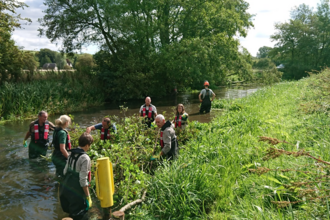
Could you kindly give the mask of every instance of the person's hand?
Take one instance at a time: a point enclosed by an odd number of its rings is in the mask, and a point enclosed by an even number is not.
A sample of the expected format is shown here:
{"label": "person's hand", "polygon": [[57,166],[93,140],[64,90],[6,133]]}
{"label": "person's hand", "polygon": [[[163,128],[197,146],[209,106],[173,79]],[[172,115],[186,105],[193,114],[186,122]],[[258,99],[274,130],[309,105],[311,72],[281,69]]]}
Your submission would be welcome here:
{"label": "person's hand", "polygon": [[153,161],[160,158],[160,155],[155,155],[151,156],[150,160]]}
{"label": "person's hand", "polygon": [[27,147],[27,141],[25,140],[23,140],[23,146],[26,147]]}
{"label": "person's hand", "polygon": [[89,127],[86,128],[86,133],[90,134],[89,133],[91,132],[91,128]]}
{"label": "person's hand", "polygon": [[202,100],[200,100],[198,101],[202,102]]}
{"label": "person's hand", "polygon": [[92,203],[91,196],[90,195],[86,197],[86,203],[87,205],[86,210],[88,210],[92,207]]}

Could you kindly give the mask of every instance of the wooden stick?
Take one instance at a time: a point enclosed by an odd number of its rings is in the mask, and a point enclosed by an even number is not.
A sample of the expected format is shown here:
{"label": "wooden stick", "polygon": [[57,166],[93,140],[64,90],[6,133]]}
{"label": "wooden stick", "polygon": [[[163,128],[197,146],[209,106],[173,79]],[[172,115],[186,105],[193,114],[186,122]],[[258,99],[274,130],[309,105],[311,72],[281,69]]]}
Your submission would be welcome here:
{"label": "wooden stick", "polygon": [[142,203],[145,199],[147,190],[145,190],[142,197],[140,198],[142,199],[138,199],[132,202],[127,204],[118,211],[112,213],[112,215],[113,217],[118,219],[120,220],[124,220],[125,214],[124,212],[129,209],[133,206],[137,204]]}

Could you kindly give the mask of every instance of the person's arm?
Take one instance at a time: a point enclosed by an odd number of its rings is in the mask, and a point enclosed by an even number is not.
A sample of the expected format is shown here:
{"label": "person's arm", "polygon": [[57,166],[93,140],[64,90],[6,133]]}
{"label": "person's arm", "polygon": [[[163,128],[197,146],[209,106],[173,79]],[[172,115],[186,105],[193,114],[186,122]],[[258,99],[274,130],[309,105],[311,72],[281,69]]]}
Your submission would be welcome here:
{"label": "person's arm", "polygon": [[96,129],[94,125],[86,128],[86,133],[88,133],[88,135],[91,131]]}
{"label": "person's arm", "polygon": [[25,136],[24,139],[24,141],[28,139],[31,135],[30,131],[28,131]]}
{"label": "person's arm", "polygon": [[202,102],[202,98],[201,100],[202,91],[199,95],[199,101]]}
{"label": "person's arm", "polygon": [[68,158],[69,155],[66,149],[66,143],[67,135],[65,131],[62,131],[59,135],[60,150],[62,154],[65,158]]}
{"label": "person's arm", "polygon": [[60,144],[60,150],[64,157],[67,158],[68,158],[69,155],[67,151],[65,145],[67,144]]}
{"label": "person's arm", "polygon": [[[82,156],[78,159],[81,161],[79,175],[79,181],[80,185],[83,189],[84,192],[87,198],[90,194],[89,195],[88,182],[88,174],[90,170],[90,162],[87,157],[89,157],[84,155],[85,156]],[[77,164],[78,166],[80,165],[78,164]]]}

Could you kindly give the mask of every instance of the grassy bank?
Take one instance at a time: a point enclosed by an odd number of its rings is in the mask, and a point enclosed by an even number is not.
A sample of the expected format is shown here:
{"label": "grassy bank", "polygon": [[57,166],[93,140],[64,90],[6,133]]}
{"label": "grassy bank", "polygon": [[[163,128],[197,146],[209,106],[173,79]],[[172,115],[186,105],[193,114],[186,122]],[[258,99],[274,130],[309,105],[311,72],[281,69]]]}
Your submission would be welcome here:
{"label": "grassy bank", "polygon": [[55,72],[47,75],[46,80],[41,76],[29,82],[22,82],[10,83],[6,82],[0,86],[0,121],[9,120],[21,119],[33,117],[41,110],[45,110],[49,112],[49,114],[62,113],[71,113],[74,111],[81,110],[87,107],[94,106],[98,106],[102,105],[105,99],[101,88],[97,86],[97,80],[89,76],[72,72],[57,74]]}
{"label": "grassy bank", "polygon": [[[302,219],[329,218],[328,187],[329,177],[328,166],[309,157],[308,155],[330,162],[329,147],[329,125],[330,121],[328,115],[330,70],[327,70],[320,75],[294,82],[282,83],[262,89],[248,97],[234,100],[214,102],[214,107],[220,107],[224,109],[224,113],[209,124],[200,125],[200,132],[180,151],[181,157],[170,166],[166,164],[158,167],[153,177],[148,180],[148,191],[146,203],[130,212],[131,219]],[[278,143],[276,139],[284,141],[288,143]]]}

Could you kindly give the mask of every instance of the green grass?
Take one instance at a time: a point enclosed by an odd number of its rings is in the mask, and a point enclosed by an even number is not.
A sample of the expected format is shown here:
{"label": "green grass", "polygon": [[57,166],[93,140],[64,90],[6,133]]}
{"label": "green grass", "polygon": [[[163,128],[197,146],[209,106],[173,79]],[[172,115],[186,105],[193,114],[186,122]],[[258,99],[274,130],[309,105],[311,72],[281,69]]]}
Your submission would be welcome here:
{"label": "green grass", "polygon": [[[327,83],[330,78],[330,72],[328,70],[318,76],[294,82],[281,83],[261,89],[249,97],[235,100],[213,102],[215,106],[220,106],[225,112],[208,124],[197,124],[200,128],[200,133],[194,137],[180,153],[180,159],[170,165],[166,164],[158,167],[154,175],[149,181],[147,199],[145,203],[130,213],[131,219],[313,219],[317,218],[324,219],[329,218],[328,191],[328,167],[324,165],[316,165],[313,159],[302,156],[297,157],[284,155],[266,161],[262,159],[270,147],[291,151],[305,150],[316,157],[330,162],[329,146],[330,120],[328,116],[328,88]],[[259,140],[261,136],[269,137],[287,141],[293,145],[281,143],[273,146]],[[249,169],[267,168],[272,170],[259,175]],[[284,203],[283,207],[277,206]]]}

